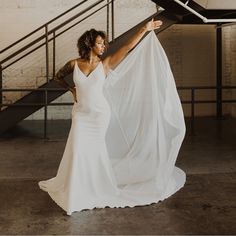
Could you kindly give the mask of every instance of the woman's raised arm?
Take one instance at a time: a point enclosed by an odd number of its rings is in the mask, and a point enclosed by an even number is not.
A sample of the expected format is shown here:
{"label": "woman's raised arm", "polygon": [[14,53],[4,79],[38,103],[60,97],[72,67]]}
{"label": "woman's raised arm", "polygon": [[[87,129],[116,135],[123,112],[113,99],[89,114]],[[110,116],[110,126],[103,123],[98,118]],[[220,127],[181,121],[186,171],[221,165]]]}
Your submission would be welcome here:
{"label": "woman's raised arm", "polygon": [[162,25],[162,21],[154,21],[152,18],[152,20],[146,23],[143,27],[139,29],[137,33],[132,36],[125,45],[124,45],[113,54],[109,56],[104,59],[103,64],[107,72],[110,69],[114,69],[122,60],[128,53],[131,49],[135,47],[137,44],[142,38],[147,31],[150,31],[158,28]]}

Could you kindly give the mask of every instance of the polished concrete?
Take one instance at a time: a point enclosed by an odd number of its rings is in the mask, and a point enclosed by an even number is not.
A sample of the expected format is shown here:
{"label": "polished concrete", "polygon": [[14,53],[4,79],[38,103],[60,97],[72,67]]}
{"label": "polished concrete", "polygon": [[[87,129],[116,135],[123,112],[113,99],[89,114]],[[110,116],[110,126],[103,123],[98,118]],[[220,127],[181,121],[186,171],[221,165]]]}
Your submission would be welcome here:
{"label": "polished concrete", "polygon": [[236,119],[228,118],[221,120],[209,117],[196,119],[195,126],[195,135],[190,135],[189,121],[187,121],[187,133],[179,154],[177,165],[187,173],[187,181],[184,187],[174,195],[162,202],[148,206],[119,209],[110,209],[110,208],[90,210],[74,213],[70,217],[55,204],[47,194],[38,188],[37,181],[53,177],[56,173],[64,148],[66,139],[70,125],[68,121],[55,121],[49,122],[48,139],[43,139],[43,126],[41,122],[31,121],[23,122],[0,138],[0,234],[42,235],[57,234],[102,234],[106,235],[115,234],[125,235],[132,234],[146,235],[161,234],[198,234],[236,234],[236,138]]}

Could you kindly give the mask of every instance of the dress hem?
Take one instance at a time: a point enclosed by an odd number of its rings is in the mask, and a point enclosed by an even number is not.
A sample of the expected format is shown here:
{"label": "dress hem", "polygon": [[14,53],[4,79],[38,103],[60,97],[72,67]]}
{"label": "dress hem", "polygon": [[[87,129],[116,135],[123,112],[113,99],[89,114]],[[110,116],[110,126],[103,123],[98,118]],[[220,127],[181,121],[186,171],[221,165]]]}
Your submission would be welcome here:
{"label": "dress hem", "polygon": [[107,208],[133,208],[137,206],[146,206],[158,203],[158,202],[163,201],[173,195],[182,188],[184,187],[185,183],[185,181],[182,185],[175,189],[175,191],[170,194],[167,195],[162,198],[159,199],[155,201],[144,203],[139,203],[127,205],[126,204],[124,205],[117,206],[114,204],[115,205],[110,204],[110,205],[97,206],[93,206],[85,208],[81,208],[77,210],[69,211],[65,209],[61,204],[54,199],[53,194],[52,195],[49,191],[45,191],[47,190],[41,188],[39,184],[39,186],[43,191],[47,192],[53,201],[61,208],[65,211],[68,216],[69,216],[73,215],[71,214],[77,212],[81,212],[84,210],[104,209]]}

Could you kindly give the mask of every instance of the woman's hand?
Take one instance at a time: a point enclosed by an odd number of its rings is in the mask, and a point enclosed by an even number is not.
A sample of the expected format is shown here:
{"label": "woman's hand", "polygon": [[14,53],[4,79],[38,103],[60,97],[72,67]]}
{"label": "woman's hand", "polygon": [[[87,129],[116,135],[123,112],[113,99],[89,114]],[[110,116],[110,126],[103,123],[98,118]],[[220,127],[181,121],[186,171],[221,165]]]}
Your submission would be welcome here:
{"label": "woman's hand", "polygon": [[76,87],[72,88],[70,88],[70,90],[72,94],[74,102],[77,102],[76,91]]}
{"label": "woman's hand", "polygon": [[152,21],[147,22],[145,26],[147,31],[149,31],[157,29],[161,27],[162,23],[162,21],[160,20],[154,21],[154,19],[150,20]]}
{"label": "woman's hand", "polygon": [[161,24],[162,26],[162,21],[158,20],[156,21],[155,22],[153,18],[152,20],[148,22],[144,25],[142,25],[140,29],[129,39],[126,42],[123,46],[114,53],[103,60],[103,64],[106,69],[104,70],[108,71],[109,69],[113,69],[121,62],[131,49],[133,49],[142,38],[148,30],[149,31],[154,30],[160,28]]}

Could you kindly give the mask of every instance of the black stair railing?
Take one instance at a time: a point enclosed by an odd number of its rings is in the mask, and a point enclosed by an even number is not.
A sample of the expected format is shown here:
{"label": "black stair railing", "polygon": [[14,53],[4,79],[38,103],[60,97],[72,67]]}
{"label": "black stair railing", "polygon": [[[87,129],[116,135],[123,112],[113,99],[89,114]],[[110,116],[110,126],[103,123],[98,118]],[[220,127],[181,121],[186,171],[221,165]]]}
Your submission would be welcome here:
{"label": "black stair railing", "polygon": [[[50,27],[55,21],[60,19],[70,13],[74,10],[86,4],[89,0],[84,0],[48,22],[33,31],[0,51],[1,54],[6,54],[13,49],[18,46],[22,43],[28,41],[33,35],[37,35],[40,31],[44,30],[43,34],[35,39],[32,40],[25,45],[11,53],[4,58],[0,62],[0,97],[1,109],[9,104],[2,104],[2,92],[3,76],[4,70],[28,56],[40,48],[45,46],[45,50],[46,66],[45,64],[46,72],[46,80],[48,83],[50,79],[49,72],[49,44],[52,40],[53,45],[52,50],[52,77],[56,76],[55,75],[56,65],[56,38],[63,34],[69,30],[93,15],[98,12],[105,8],[107,9],[107,34],[109,39],[110,19],[111,17],[111,35],[112,41],[114,38],[114,0],[99,0],[80,11],[76,14],[51,29]],[[80,17],[84,17],[75,22],[74,21]],[[71,21],[74,24],[70,25]],[[90,14],[84,15],[89,12]],[[47,100],[46,96],[44,100]],[[111,16],[109,15],[111,11]]]}
{"label": "black stair railing", "polygon": [[[65,89],[53,87],[54,85],[47,87],[42,86],[36,89],[31,89],[27,88],[23,89],[3,89],[1,84],[4,70],[17,62],[31,54],[38,49],[45,46],[46,68],[46,78],[49,83],[49,42],[53,41],[53,49],[52,53],[53,57],[53,76],[55,76],[55,66],[56,38],[102,9],[107,8],[107,33],[109,37],[110,19],[111,18],[111,23],[112,41],[114,38],[114,0],[101,0],[96,2],[60,24],[51,29],[50,28],[51,24],[73,10],[84,4],[89,0],[81,2],[75,6],[32,32],[19,40],[0,51],[1,53],[6,53],[13,48],[26,40],[34,34],[39,32],[40,30],[44,29],[44,34],[38,37],[4,58],[0,63],[0,93],[3,91],[10,92],[24,91],[42,93],[44,94],[44,102],[27,103],[4,104],[0,100],[0,107],[6,106],[11,107],[19,107],[36,106],[40,107],[44,106],[45,111],[44,124],[44,136],[46,139],[47,133],[47,109],[48,105],[72,105],[69,103],[51,103],[48,99],[48,92],[63,90]],[[193,134],[194,132],[195,104],[202,103],[217,103],[220,101],[212,100],[195,100],[195,91],[205,89],[236,89],[236,86],[221,86],[220,88],[215,86],[206,86],[202,87],[196,86],[190,87],[177,87],[178,90],[191,90],[191,98],[188,100],[182,101],[182,103],[191,105],[191,129]],[[181,19],[177,16],[169,13],[165,13],[165,19],[169,20],[167,27],[177,22]],[[235,103],[236,99],[231,99],[229,100],[221,100],[220,103]],[[71,25],[68,24],[76,19],[80,16],[84,17]],[[85,16],[86,12],[92,10],[94,11]],[[163,0],[152,0],[156,3]],[[160,32],[166,28],[166,27],[161,27],[164,28],[157,31]],[[64,26],[68,27],[65,29],[61,30]],[[111,17],[110,16],[110,6],[111,8]],[[22,52],[24,54],[19,56]],[[104,4],[101,6],[98,4]],[[46,85],[50,85],[47,82]],[[111,48],[115,49],[116,47]],[[1,95],[0,99],[2,99]]]}
{"label": "black stair railing", "polygon": [[[160,17],[160,19],[165,20],[162,29],[157,31],[160,32],[177,21],[176,17],[167,13],[162,14],[158,12],[147,18],[114,40],[114,0],[100,0],[80,12],[52,29],[51,30],[48,23],[43,26],[45,33],[33,40],[25,46],[11,54],[1,61],[1,73],[10,66],[31,54],[39,48],[45,46],[46,52],[42,58],[46,57],[46,76],[43,74],[43,78],[47,77],[47,82],[36,88],[0,88],[0,92],[29,92],[29,93],[13,103],[1,103],[0,106],[5,108],[0,113],[0,118],[1,124],[0,129],[0,133],[3,133],[20,121],[24,119],[34,112],[44,107],[44,138],[47,138],[47,110],[48,106],[67,105],[72,105],[72,103],[56,103],[52,101],[66,92],[66,90],[61,88],[55,81],[51,80],[49,82],[49,42],[53,41],[53,52],[50,51],[50,56],[53,56],[53,75],[55,75],[55,46],[56,38],[78,24],[102,9],[106,8],[106,15],[103,11],[103,16],[106,17],[107,22],[107,34],[109,40],[109,34],[110,24],[109,19],[111,19],[111,33],[112,43],[109,52],[110,54],[131,35],[143,24],[153,18]],[[64,79],[72,80],[71,74]],[[10,46],[6,51],[15,46],[18,42]],[[80,16],[84,16],[82,20],[76,19]],[[93,9],[92,13],[84,14]],[[24,41],[27,37],[24,37],[20,42]],[[23,51],[25,55],[18,55]],[[66,30],[61,27],[67,26]],[[76,20],[78,21],[75,23],[71,21]],[[23,65],[25,64],[23,60]]]}

